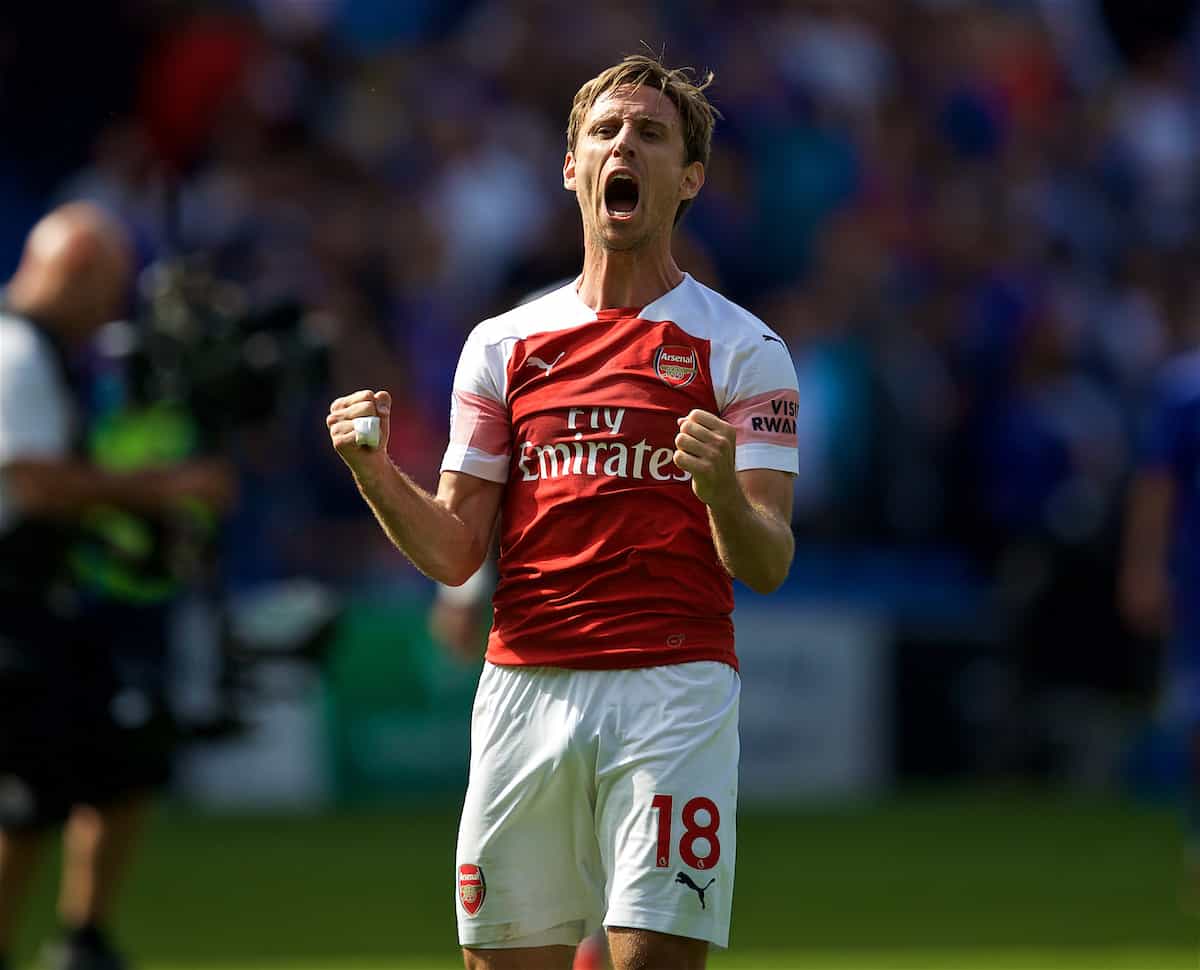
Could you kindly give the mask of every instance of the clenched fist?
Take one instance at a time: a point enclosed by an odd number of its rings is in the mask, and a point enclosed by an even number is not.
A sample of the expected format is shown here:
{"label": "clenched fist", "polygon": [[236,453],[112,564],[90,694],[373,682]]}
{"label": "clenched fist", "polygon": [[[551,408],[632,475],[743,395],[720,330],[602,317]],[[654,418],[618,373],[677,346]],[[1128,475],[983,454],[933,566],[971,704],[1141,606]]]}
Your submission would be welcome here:
{"label": "clenched fist", "polygon": [[694,493],[709,508],[718,508],[731,502],[738,496],[740,488],[736,473],[736,430],[733,425],[704,410],[694,409],[685,417],[678,419],[679,429],[675,439],[674,465],[692,475],[691,483]]}
{"label": "clenched fist", "polygon": [[[350,468],[356,472],[378,461],[386,461],[390,424],[391,395],[386,391],[361,390],[350,395],[338,398],[332,402],[326,421],[334,448]],[[355,426],[355,418],[379,417],[380,429],[378,445],[373,448],[359,444]]]}

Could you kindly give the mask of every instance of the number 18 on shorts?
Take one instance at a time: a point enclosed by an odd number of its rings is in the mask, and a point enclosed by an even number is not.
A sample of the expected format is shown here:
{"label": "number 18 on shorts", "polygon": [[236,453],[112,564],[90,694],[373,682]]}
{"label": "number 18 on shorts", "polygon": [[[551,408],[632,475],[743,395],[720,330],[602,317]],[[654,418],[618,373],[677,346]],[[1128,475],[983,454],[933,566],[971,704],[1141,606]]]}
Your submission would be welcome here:
{"label": "number 18 on shorts", "polygon": [[457,844],[455,900],[461,944],[474,947],[506,947],[576,942],[602,925],[641,928],[728,945],[734,873],[739,679],[733,668],[715,661],[630,670],[568,670],[485,665],[473,713],[471,775]]}
{"label": "number 18 on shorts", "polygon": [[[680,858],[687,867],[701,870],[714,868],[719,862],[721,849],[719,840],[720,812],[713,799],[698,795],[685,803],[682,812],[682,820],[684,831],[679,840],[678,849]],[[650,803],[657,814],[657,836],[656,855],[658,868],[667,868],[671,867],[674,797],[670,795],[656,794]]]}

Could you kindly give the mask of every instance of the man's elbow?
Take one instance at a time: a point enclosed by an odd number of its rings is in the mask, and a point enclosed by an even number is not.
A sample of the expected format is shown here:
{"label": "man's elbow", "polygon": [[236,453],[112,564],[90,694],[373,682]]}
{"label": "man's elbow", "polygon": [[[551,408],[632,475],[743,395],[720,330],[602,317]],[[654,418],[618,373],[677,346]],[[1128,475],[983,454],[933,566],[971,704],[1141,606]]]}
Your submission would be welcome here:
{"label": "man's elbow", "polygon": [[753,592],[761,594],[769,594],[774,592],[782,586],[788,575],[788,569],[779,570],[746,579],[745,583]]}
{"label": "man's elbow", "polygon": [[740,577],[746,586],[756,593],[763,594],[770,594],[779,589],[785,582],[789,573],[792,560],[793,548],[789,545],[786,557],[782,556],[764,565],[752,575]]}
{"label": "man's elbow", "polygon": [[467,570],[459,568],[451,567],[441,575],[433,577],[437,581],[448,587],[461,587],[469,580],[474,573],[474,570]]}
{"label": "man's elbow", "polygon": [[452,587],[459,587],[464,585],[476,575],[483,564],[487,553],[472,549],[469,554],[460,557],[456,560],[442,563],[441,575],[432,577],[444,585]]}

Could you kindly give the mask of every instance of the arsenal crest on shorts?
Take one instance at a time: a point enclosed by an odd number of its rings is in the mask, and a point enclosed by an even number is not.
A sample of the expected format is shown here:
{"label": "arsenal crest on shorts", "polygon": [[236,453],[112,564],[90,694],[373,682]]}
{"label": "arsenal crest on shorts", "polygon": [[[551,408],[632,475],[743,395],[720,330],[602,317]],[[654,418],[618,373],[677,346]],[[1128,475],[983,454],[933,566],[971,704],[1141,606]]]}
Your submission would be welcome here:
{"label": "arsenal crest on shorts", "polygon": [[472,864],[461,864],[458,870],[458,892],[460,901],[465,912],[471,917],[476,916],[483,904],[486,893],[486,886],[482,870],[479,866]]}
{"label": "arsenal crest on shorts", "polygon": [[680,387],[690,384],[695,378],[698,368],[697,353],[693,347],[678,345],[663,345],[655,352],[654,369],[658,376],[669,385]]}

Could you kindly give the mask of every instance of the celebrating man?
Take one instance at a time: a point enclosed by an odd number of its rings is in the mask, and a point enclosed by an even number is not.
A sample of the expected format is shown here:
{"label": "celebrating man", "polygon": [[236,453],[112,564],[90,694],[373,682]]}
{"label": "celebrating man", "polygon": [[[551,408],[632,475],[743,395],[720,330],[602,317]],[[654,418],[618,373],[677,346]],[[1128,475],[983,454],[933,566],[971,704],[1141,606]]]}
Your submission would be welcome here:
{"label": "celebrating man", "polygon": [[[582,274],[568,285],[477,326],[464,345],[454,383],[450,437],[436,497],[423,492],[387,458],[390,394],[366,389],[334,401],[327,422],[333,443],[389,537],[424,573],[444,583],[460,584],[482,563],[499,516],[500,546],[493,626],[473,713],[471,775],[459,832],[456,867],[459,936],[468,970],[537,970],[570,966],[574,945],[603,923],[617,970],[645,967],[703,968],[709,943],[727,945],[734,872],[739,683],[732,625],[732,576],[763,593],[781,585],[794,554],[790,522],[798,383],[785,345],[763,322],[680,271],[671,254],[672,229],[703,184],[715,114],[700,83],[650,57],[633,56],[600,73],[577,92],[569,120],[563,185],[577,196],[585,232]],[[380,418],[379,448],[362,447],[354,419]]]}

